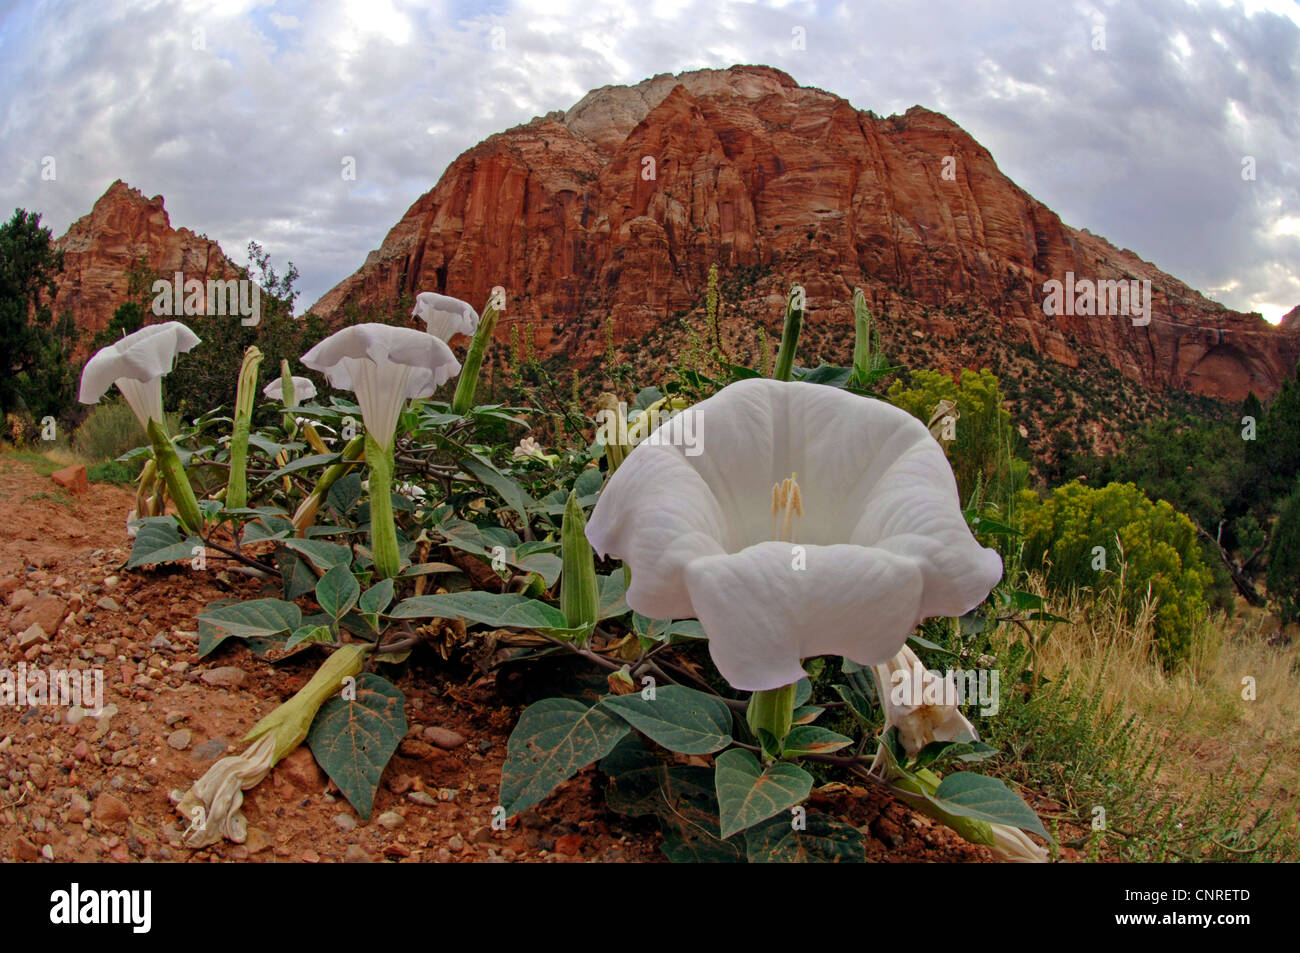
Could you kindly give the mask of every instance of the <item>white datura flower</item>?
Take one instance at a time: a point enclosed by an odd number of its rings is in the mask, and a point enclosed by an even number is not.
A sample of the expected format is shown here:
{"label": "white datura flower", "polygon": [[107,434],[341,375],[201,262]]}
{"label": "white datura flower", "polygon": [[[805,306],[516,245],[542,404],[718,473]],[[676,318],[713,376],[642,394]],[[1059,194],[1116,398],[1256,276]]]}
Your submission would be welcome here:
{"label": "white datura flower", "polygon": [[669,419],[631,452],[607,483],[586,528],[595,551],[624,559],[632,574],[626,602],[634,611],[654,619],[698,618],[707,633],[711,655],[721,674],[737,689],[757,691],[778,688],[803,678],[802,658],[835,654],[867,666],[894,658],[915,626],[927,616],[960,616],[981,603],[1002,575],[1001,557],[976,543],[962,515],[954,476],[941,448],[921,422],[887,403],[817,384],[748,378]]}
{"label": "white datura flower", "polygon": [[512,455],[514,460],[530,459],[530,458],[550,463],[558,461],[559,457],[554,454],[547,454],[533,437],[524,437],[514,449]]}
{"label": "white datura flower", "polygon": [[417,295],[412,315],[420,318],[425,322],[428,333],[444,341],[450,341],[456,334],[473,335],[479,324],[480,318],[474,308],[466,302],[453,297],[432,292],[423,292]]}
{"label": "white datura flower", "polygon": [[955,702],[957,692],[954,673],[943,676],[926,669],[912,649],[906,645],[887,663],[873,666],[887,723],[897,728],[899,739],[909,756],[913,757],[928,744],[938,741],[943,742],[979,739],[974,726],[962,715]]}
{"label": "white datura flower", "polygon": [[990,849],[1003,861],[1019,863],[1046,863],[1050,856],[1047,850],[1033,842],[1027,834],[1021,830],[1007,825],[992,823],[991,826],[994,842]]}
{"label": "white datura flower", "polygon": [[440,386],[460,371],[460,364],[444,341],[437,337],[411,329],[372,323],[365,323],[344,328],[319,343],[300,359],[304,365],[324,374],[332,387],[354,392],[368,433],[383,447],[391,446],[398,419],[407,399],[428,397]]}
{"label": "white datura flower", "polygon": [[[293,375],[292,379],[293,389],[293,400],[290,406],[298,406],[302,401],[309,400],[317,395],[314,383],[308,378]],[[263,388],[263,394],[267,399],[283,401],[283,380],[277,377]]]}
{"label": "white datura flower", "polygon": [[88,404],[97,403],[112,385],[116,385],[142,426],[146,427],[149,419],[163,424],[161,378],[172,370],[177,356],[200,343],[200,339],[185,325],[174,321],[144,327],[103,348],[90,358],[83,369],[78,401]]}

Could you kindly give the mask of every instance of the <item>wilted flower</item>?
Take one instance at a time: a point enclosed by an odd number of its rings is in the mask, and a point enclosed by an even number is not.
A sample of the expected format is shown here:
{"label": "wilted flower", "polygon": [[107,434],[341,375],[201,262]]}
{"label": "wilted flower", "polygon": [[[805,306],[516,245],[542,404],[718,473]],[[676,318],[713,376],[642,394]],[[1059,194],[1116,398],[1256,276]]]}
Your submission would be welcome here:
{"label": "wilted flower", "polygon": [[[951,671],[945,678],[925,668],[918,657],[909,646],[905,646],[887,663],[873,666],[887,723],[896,726],[900,742],[912,758],[929,743],[979,739],[976,730],[955,705],[947,702],[956,697],[955,679]],[[924,699],[937,699],[927,703]]]}
{"label": "wilted flower", "polygon": [[[869,666],[894,657],[918,622],[929,616],[959,616],[982,602],[1001,575],[1001,557],[976,543],[963,517],[952,471],[940,447],[917,419],[889,404],[820,385],[749,378],[731,385],[660,426],[660,439],[639,444],[608,481],[586,530],[596,551],[623,559],[632,571],[626,602],[634,611],[655,619],[698,617],[708,635],[711,655],[721,674],[736,688],[758,691],[781,687],[803,678],[802,658],[835,654]],[[683,433],[687,426],[709,436],[688,456]]]}
{"label": "wilted flower", "polygon": [[269,399],[282,401],[288,407],[296,407],[303,401],[315,397],[317,393],[314,383],[308,378],[297,376],[292,376],[293,398],[291,402],[283,401],[283,378],[274,378],[263,390],[263,395]]}
{"label": "wilted flower", "polygon": [[1002,861],[1022,863],[1040,863],[1047,862],[1050,856],[1047,850],[1034,843],[1024,831],[1007,825],[992,823],[991,827],[994,841],[990,848]]}

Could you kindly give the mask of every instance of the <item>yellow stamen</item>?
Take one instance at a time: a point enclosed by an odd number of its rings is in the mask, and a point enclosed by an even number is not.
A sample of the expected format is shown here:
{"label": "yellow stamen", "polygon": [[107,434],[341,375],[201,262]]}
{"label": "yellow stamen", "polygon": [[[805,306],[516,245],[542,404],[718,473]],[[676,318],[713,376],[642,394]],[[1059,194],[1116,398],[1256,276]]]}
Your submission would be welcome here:
{"label": "yellow stamen", "polygon": [[798,523],[796,517],[803,517],[802,495],[797,482],[797,473],[773,486],[772,512],[773,516],[773,538],[780,541],[792,542],[796,541]]}

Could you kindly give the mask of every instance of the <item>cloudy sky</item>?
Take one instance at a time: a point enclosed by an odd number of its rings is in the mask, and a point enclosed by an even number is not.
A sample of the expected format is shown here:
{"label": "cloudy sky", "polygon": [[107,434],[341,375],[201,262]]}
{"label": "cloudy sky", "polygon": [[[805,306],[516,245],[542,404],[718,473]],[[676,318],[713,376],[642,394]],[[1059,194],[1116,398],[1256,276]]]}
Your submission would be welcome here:
{"label": "cloudy sky", "polygon": [[[292,259],[301,270],[302,305],[309,304],[353,270],[459,153],[494,132],[575,103],[590,89],[688,69],[764,62],[885,116],[918,103],[947,114],[990,149],[1004,173],[1071,223],[1108,237],[1233,308],[1258,311],[1274,321],[1300,302],[1300,10],[1295,0],[1094,2],[953,0],[727,3],[716,0],[545,0],[409,3],[394,0],[17,2],[0,3],[0,207],[39,210],[57,236],[119,176],[148,195],[164,194],[172,223],[206,233],[239,262],[250,237],[265,245],[278,265]],[[340,174],[346,156],[355,158],[355,181]],[[1245,157],[1253,157],[1254,179],[1243,176]],[[41,178],[52,155],[55,178]]]}

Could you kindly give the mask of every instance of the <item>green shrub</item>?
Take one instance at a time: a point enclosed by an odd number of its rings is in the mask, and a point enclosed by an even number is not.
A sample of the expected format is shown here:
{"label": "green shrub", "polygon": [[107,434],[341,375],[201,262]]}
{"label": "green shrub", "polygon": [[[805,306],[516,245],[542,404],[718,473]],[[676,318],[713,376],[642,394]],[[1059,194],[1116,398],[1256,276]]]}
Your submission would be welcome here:
{"label": "green shrub", "polygon": [[148,443],[147,438],[129,406],[122,399],[112,399],[95,406],[77,429],[73,437],[73,449],[86,460],[99,462],[113,460],[130,450]]}
{"label": "green shrub", "polygon": [[108,483],[120,485],[129,485],[134,483],[138,475],[140,468],[139,463],[125,463],[114,460],[89,465],[87,471],[88,481],[98,483]]}
{"label": "green shrub", "polygon": [[1278,604],[1283,621],[1300,620],[1300,484],[1295,491],[1283,501],[1270,543],[1267,582],[1269,593]]}
{"label": "green shrub", "polygon": [[1126,611],[1135,616],[1149,592],[1157,600],[1154,628],[1160,658],[1170,665],[1186,657],[1191,647],[1194,629],[1207,613],[1206,590],[1213,580],[1204,563],[1192,521],[1164,501],[1152,502],[1135,485],[1112,483],[1101,489],[1087,487],[1075,481],[1056,489],[1047,499],[1040,502],[1032,491],[1021,492],[1017,515],[1023,535],[1023,564],[1028,570],[1042,567],[1048,585],[1061,592],[1077,587],[1097,590],[1123,586],[1118,595]]}

